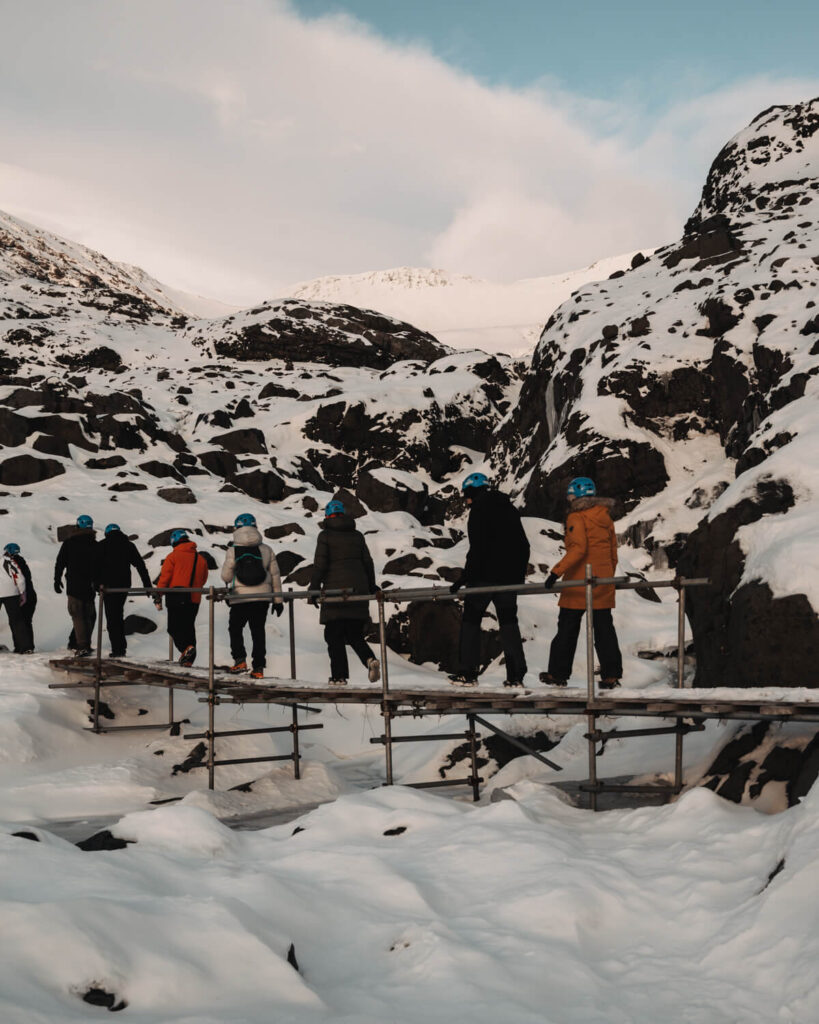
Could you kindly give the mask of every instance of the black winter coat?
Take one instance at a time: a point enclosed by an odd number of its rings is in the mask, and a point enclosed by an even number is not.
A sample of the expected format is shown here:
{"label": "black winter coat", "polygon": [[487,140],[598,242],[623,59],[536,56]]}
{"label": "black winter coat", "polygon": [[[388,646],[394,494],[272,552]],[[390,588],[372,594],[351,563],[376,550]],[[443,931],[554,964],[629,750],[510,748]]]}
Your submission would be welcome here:
{"label": "black winter coat", "polygon": [[479,492],[473,498],[468,521],[469,550],[467,555],[464,575],[467,585],[493,584],[512,584],[524,582],[530,551],[530,546],[521,522],[520,514],[507,495],[497,491]]}
{"label": "black winter coat", "polygon": [[89,529],[78,529],[76,533],[64,541],[60,548],[55,565],[54,580],[56,585],[60,583],[64,572],[66,576],[65,590],[67,595],[83,601],[90,601],[94,597],[96,581],[96,551],[95,530]]}
{"label": "black winter coat", "polygon": [[[372,593],[376,587],[374,565],[364,537],[355,527],[354,519],[347,515],[329,517],[322,522],[314,559],[313,573],[310,582],[310,589],[318,589],[323,586],[328,590],[346,589],[359,594]],[[321,624],[343,619],[370,620],[367,602],[345,603],[322,603],[320,618]]]}
{"label": "black winter coat", "polygon": [[151,581],[145,563],[133,542],[122,531],[112,531],[99,542],[96,547],[97,566],[96,581],[103,586],[115,588],[130,587],[132,582],[131,567],[137,570],[143,587],[151,588]]}

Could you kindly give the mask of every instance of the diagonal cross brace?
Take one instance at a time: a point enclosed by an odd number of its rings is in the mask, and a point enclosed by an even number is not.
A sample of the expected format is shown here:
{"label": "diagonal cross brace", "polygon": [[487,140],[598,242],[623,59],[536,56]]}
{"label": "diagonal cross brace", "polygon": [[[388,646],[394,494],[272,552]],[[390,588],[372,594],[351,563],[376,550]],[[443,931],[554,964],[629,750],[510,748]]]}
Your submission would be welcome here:
{"label": "diagonal cross brace", "polygon": [[563,771],[562,767],[544,756],[539,752],[528,746],[517,738],[510,735],[495,725],[480,716],[476,714],[472,716],[476,722],[489,729],[526,754],[532,756],[556,771]]}

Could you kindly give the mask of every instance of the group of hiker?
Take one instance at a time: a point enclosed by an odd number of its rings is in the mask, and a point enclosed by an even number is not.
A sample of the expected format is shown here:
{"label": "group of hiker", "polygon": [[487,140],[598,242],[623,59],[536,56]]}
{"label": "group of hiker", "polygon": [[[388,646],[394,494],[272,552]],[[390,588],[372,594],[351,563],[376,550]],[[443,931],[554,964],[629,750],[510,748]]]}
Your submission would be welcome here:
{"label": "group of hiker", "polygon": [[[65,594],[73,629],[68,643],[80,657],[90,655],[96,616],[95,594],[101,590],[112,657],[123,657],[127,653],[124,613],[126,594],[109,591],[130,589],[133,568],[158,609],[166,608],[168,630],[183,666],[190,667],[196,659],[196,619],[211,566],[184,529],[174,529],[169,536],[171,547],[154,582],[137,548],[116,523],[108,524],[98,542],[90,515],[79,515],[74,532],[61,544],[54,570],[54,591]],[[507,686],[521,686],[528,671],[517,616],[517,594],[499,588],[525,582],[530,548],[519,513],[507,495],[492,487],[486,475],[475,471],[464,480],[462,490],[469,513],[467,526],[469,545],[463,573],[449,588],[454,595],[463,588],[479,588],[481,593],[465,593],[459,644],[460,670],[448,678],[454,685],[475,686],[481,669],[481,621],[491,602],[495,606],[504,654]],[[380,679],[381,664],[364,636],[370,619],[367,601],[319,599],[320,592],[342,591],[348,595],[378,594],[374,564],[365,539],[340,500],[329,501],[321,521],[310,581],[311,604],[318,605],[330,662],[329,685],[342,686],[349,680],[348,647],[358,656],[372,683]],[[250,675],[263,679],[266,662],[266,614],[282,615],[281,577],[273,549],[264,542],[252,513],[238,515],[220,572],[227,589],[232,673],[248,672],[245,627],[249,627],[251,642]],[[613,578],[617,563],[617,543],[610,511],[613,501],[597,496],[593,480],[579,476],[568,484],[564,557],[552,567],[544,586],[551,591],[558,580],[583,580],[587,563],[596,578]],[[18,544],[5,545],[0,576],[0,602],[6,607],[16,653],[30,653],[34,647],[32,619],[37,596]],[[551,644],[548,669],[539,679],[549,686],[566,686],[570,676],[582,618],[586,608],[584,587],[561,588],[557,632]],[[612,617],[616,591],[612,584],[593,587],[593,630],[603,689],[617,686],[622,676],[622,661]]]}

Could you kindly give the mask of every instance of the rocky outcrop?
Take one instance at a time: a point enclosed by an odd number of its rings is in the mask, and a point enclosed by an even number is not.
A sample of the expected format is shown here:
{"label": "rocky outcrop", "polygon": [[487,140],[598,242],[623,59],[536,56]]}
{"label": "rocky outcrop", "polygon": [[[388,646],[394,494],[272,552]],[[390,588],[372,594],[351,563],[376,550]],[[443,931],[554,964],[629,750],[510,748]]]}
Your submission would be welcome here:
{"label": "rocky outcrop", "polygon": [[375,312],[345,305],[317,302],[311,303],[290,299],[261,306],[229,318],[218,325],[191,327],[194,343],[211,349],[215,355],[242,361],[259,361],[282,360],[336,366],[386,368],[399,361],[414,360],[426,364],[442,357],[448,351],[433,336],[410,325]]}
{"label": "rocky outcrop", "polygon": [[[562,519],[566,483],[574,475],[593,476],[601,492],[618,500],[620,534],[686,575],[711,577],[712,588],[690,593],[689,610],[698,658],[697,685],[819,684],[813,665],[819,652],[818,589],[802,571],[796,555],[805,512],[819,492],[812,451],[819,442],[815,297],[819,289],[819,133],[819,99],[766,111],[724,148],[711,168],[699,206],[686,225],[682,239],[640,260],[608,281],[584,287],[558,309],[546,325],[521,390],[520,402],[498,429],[492,447],[492,462],[530,514]],[[791,573],[781,572],[780,559],[794,558]],[[761,550],[767,542],[778,546],[769,561]],[[776,517],[776,540],[768,528],[769,517]],[[776,586],[767,579],[777,558]]]}

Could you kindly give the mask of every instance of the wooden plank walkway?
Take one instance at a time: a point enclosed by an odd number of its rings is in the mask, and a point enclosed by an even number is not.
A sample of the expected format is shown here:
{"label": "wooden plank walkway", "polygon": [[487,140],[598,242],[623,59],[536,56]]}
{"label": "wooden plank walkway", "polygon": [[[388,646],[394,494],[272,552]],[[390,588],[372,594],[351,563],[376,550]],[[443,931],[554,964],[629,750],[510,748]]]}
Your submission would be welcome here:
{"label": "wooden plank walkway", "polygon": [[[394,714],[470,714],[474,713],[592,715],[612,717],[682,717],[696,719],[739,719],[819,722],[819,689],[815,700],[785,696],[776,700],[765,692],[756,697],[750,689],[747,697],[722,699],[702,690],[655,694],[630,692],[622,696],[611,690],[590,700],[585,689],[536,689],[483,688],[391,688],[386,695],[380,685],[357,687],[333,687],[308,681],[273,678],[258,683],[222,670],[214,674],[215,703],[248,704],[359,704],[386,707]],[[206,696],[209,688],[207,669],[185,669],[167,662],[137,662],[120,659],[104,659],[100,666],[102,687],[137,685],[192,691]],[[64,658],[50,661],[51,668],[75,678],[74,682],[50,684],[52,688],[86,687],[94,683],[97,662],[90,658]]]}

